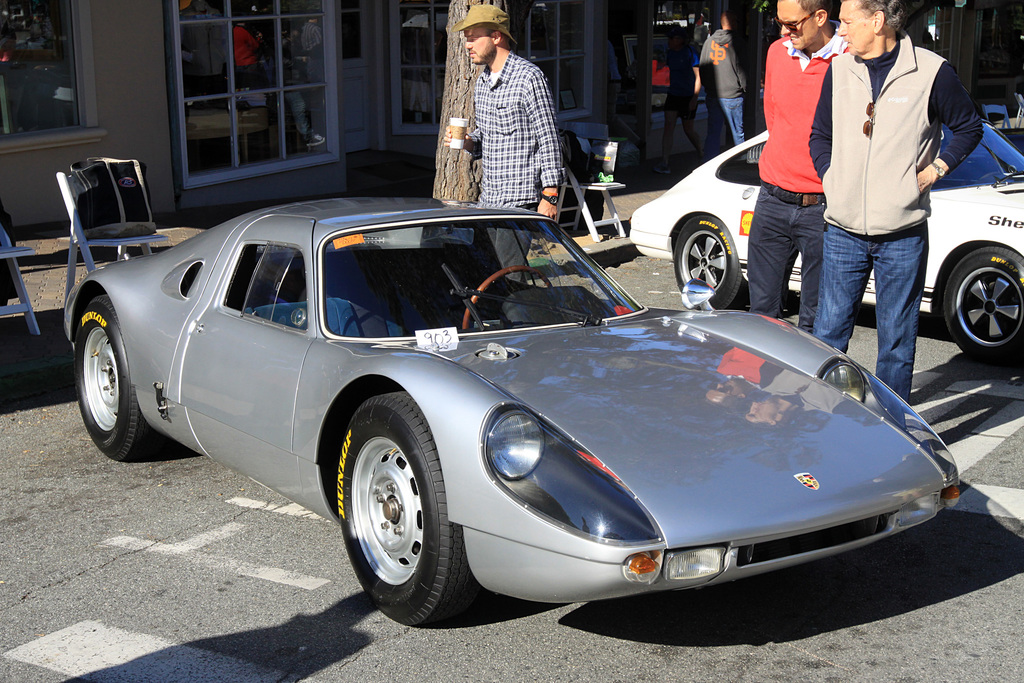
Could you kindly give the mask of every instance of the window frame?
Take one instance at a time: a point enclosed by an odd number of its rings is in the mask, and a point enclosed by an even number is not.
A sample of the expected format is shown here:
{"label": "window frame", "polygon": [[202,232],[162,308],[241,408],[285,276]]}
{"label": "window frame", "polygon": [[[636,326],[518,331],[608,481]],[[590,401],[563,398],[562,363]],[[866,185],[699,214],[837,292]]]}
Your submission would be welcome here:
{"label": "window frame", "polygon": [[[339,131],[338,85],[336,16],[335,0],[322,0],[322,12],[281,14],[280,7],[283,0],[272,0],[274,12],[266,14],[231,16],[231,0],[223,0],[224,14],[207,20],[199,20],[195,23],[222,23],[227,29],[227,60],[229,84],[225,92],[207,96],[185,97],[182,63],[181,28],[193,22],[181,22],[179,12],[171,12],[172,22],[170,35],[173,48],[170,78],[175,89],[168,94],[176,114],[176,130],[171,130],[176,146],[175,154],[180,161],[181,185],[183,189],[194,189],[276,173],[334,163],[339,160],[344,141]],[[187,101],[238,99],[239,91],[230,89],[233,78],[230,67],[233,63],[233,27],[241,17],[251,21],[279,21],[318,14],[322,20],[324,57],[324,85],[287,85],[280,79],[276,85],[263,90],[269,96],[278,97],[279,113],[284,111],[283,95],[286,91],[323,88],[326,125],[322,133],[327,140],[319,152],[287,157],[282,146],[278,158],[241,164],[237,143],[237,122],[231,121],[230,114],[231,166],[203,171],[189,171],[188,143],[185,110]],[[280,39],[275,37],[275,66],[280,76],[283,68],[278,58],[281,53]],[[279,141],[285,134],[283,127],[279,126]],[[283,114],[279,114],[280,121],[284,120]]]}

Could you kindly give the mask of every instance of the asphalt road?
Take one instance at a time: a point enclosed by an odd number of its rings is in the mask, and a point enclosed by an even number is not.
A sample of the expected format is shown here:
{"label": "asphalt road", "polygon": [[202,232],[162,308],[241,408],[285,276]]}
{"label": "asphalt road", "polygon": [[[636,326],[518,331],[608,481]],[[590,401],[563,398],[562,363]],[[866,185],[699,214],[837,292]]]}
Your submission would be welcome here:
{"label": "asphalt road", "polygon": [[[976,365],[959,354],[939,323],[924,325],[913,401],[950,444],[970,487],[960,507],[914,529],[859,551],[724,586],[602,603],[543,605],[484,594],[466,615],[430,628],[404,628],[372,610],[349,567],[338,526],[309,514],[250,480],[180,448],[166,450],[153,462],[120,465],[105,458],[90,443],[69,389],[0,409],[0,681],[373,681],[377,680],[744,681],[1017,681],[1024,666],[1021,617],[1024,612],[1024,466],[1021,462],[1024,389],[1019,370]],[[610,271],[617,280],[647,305],[678,308],[678,295],[669,264],[640,257]],[[869,312],[856,331],[852,356],[872,367],[874,339]]]}

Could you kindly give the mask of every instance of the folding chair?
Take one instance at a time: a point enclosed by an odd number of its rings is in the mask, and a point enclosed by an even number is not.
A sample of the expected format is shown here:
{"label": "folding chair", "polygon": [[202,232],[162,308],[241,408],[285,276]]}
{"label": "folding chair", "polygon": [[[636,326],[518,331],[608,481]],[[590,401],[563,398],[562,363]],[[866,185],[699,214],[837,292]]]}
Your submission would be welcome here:
{"label": "folding chair", "polygon": [[1016,102],[1018,105],[1018,111],[1016,116],[1015,127],[1020,129],[1024,123],[1024,95],[1015,91],[1014,95]]}
{"label": "folding chair", "polygon": [[23,313],[31,335],[40,335],[40,331],[17,261],[19,257],[35,255],[33,248],[13,246],[11,241],[3,226],[0,226],[0,260],[6,260],[15,289],[19,298],[20,303],[0,306],[0,316],[18,313]]}
{"label": "folding chair", "polygon": [[87,238],[79,215],[74,195],[70,187],[67,174],[57,171],[56,178],[67,209],[70,221],[70,238],[67,277],[65,295],[65,302],[76,281],[77,251],[81,250],[87,272],[92,272],[96,267],[91,251],[91,247],[104,246],[117,247],[117,260],[128,260],[127,246],[140,246],[144,254],[151,254],[150,244],[168,240],[167,236],[157,234],[128,237],[106,238]]}
{"label": "folding chair", "polygon": [[[995,127],[1007,127],[1009,122],[1009,117],[1007,107],[1003,104],[983,104],[982,107],[985,118],[992,122]],[[995,114],[1001,116],[1001,123],[992,120],[992,115]]]}
{"label": "folding chair", "polygon": [[[557,206],[557,219],[561,228],[570,226],[577,230],[581,215],[593,240],[598,243],[602,238],[597,231],[598,226],[612,225],[616,227],[619,236],[625,237],[625,230],[610,194],[611,190],[625,189],[625,184],[617,182],[595,183],[580,183],[570,169],[566,167],[567,182],[561,189]],[[606,206],[611,218],[595,221],[584,199],[587,190],[601,192]],[[565,207],[564,211],[576,211],[573,221],[569,222],[562,219],[563,206],[567,193],[571,190],[574,194],[578,204],[573,207]]]}

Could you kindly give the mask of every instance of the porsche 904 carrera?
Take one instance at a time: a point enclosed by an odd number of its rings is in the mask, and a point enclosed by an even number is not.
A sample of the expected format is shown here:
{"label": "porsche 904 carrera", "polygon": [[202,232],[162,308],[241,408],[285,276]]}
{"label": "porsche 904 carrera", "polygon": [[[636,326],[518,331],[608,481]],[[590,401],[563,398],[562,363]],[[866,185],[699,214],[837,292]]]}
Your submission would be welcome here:
{"label": "porsche 904 carrera", "polygon": [[586,601],[717,584],[859,548],[929,520],[958,497],[956,463],[935,432],[875,377],[843,355],[785,323],[742,312],[709,310],[710,289],[697,282],[684,288],[687,311],[652,310],[638,304],[552,223],[536,214],[460,207],[424,200],[329,200],[258,211],[220,225],[164,252],[95,269],[73,290],[65,310],[65,331],[74,344],[77,393],[85,427],[100,450],[119,462],[145,458],[169,438],[248,476],[339,525],[361,584],[382,612],[407,625],[453,617],[470,604],[480,587],[536,602]]}

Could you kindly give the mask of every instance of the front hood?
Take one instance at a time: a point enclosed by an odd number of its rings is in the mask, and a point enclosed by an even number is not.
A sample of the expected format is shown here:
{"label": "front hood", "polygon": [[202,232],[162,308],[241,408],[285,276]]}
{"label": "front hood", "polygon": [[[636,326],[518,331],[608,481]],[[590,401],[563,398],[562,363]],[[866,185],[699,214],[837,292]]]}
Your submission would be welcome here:
{"label": "front hood", "polygon": [[[812,526],[823,527],[897,509],[906,501],[943,486],[937,467],[908,437],[862,405],[815,378],[814,373],[834,352],[787,325],[758,316],[734,313],[679,313],[663,317],[655,314],[598,327],[549,330],[501,338],[501,342],[520,356],[502,362],[477,357],[478,345],[462,344],[455,360],[515,396],[595,455],[623,480],[659,522],[669,546],[779,535]],[[809,473],[821,484],[817,491],[802,485],[794,475]],[[740,338],[759,341],[757,346],[738,342]]]}

